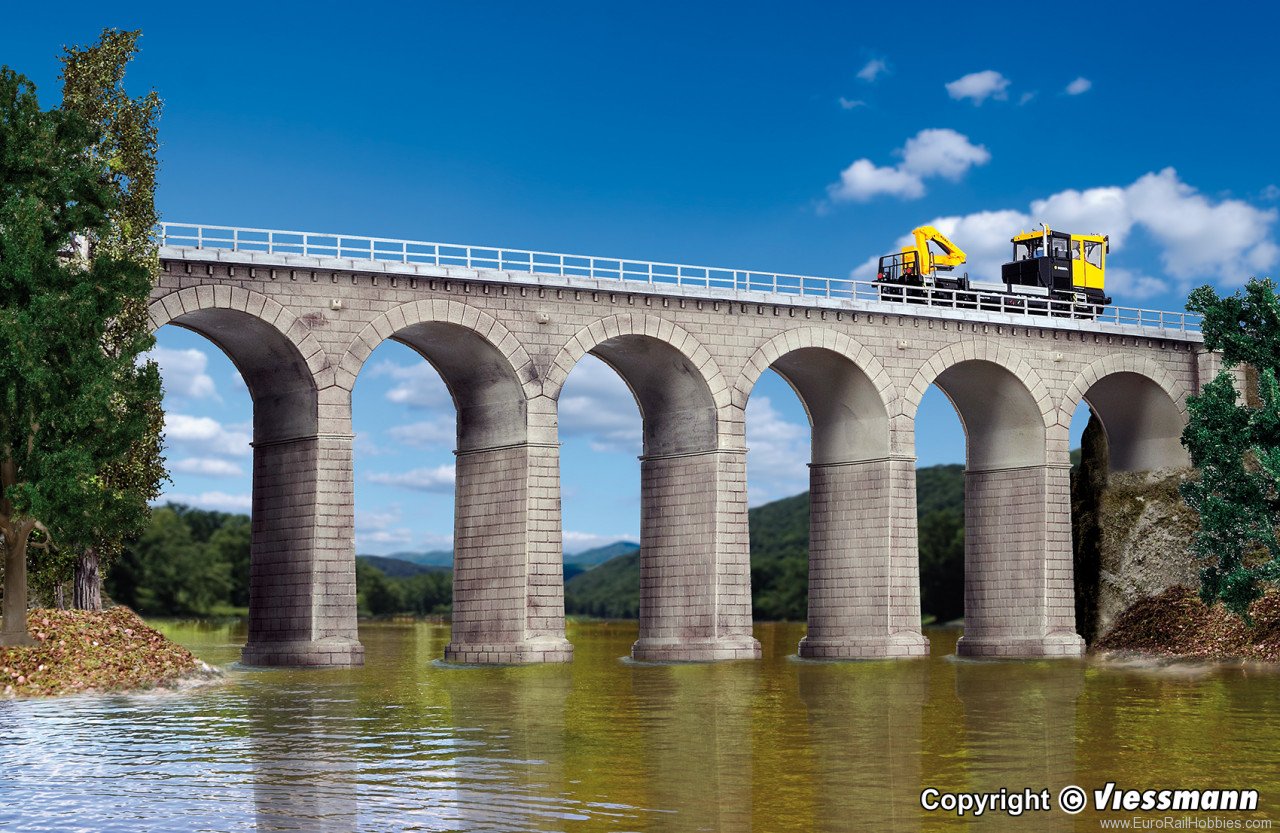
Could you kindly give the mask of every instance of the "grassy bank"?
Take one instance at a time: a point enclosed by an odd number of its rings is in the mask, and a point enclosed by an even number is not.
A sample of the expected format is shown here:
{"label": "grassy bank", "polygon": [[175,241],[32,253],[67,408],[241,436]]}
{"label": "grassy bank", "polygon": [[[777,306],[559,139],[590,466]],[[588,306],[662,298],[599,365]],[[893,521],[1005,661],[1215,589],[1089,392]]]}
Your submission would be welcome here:
{"label": "grassy bank", "polygon": [[1239,659],[1280,663],[1280,591],[1270,590],[1251,607],[1252,628],[1220,605],[1206,607],[1194,590],[1184,586],[1174,586],[1161,593],[1138,601],[1122,614],[1111,629],[1095,646],[1096,651],[1138,652],[1151,655],[1192,657],[1210,660],[1228,660]]}
{"label": "grassy bank", "polygon": [[173,686],[186,679],[217,674],[186,650],[147,625],[129,608],[118,606],[102,612],[43,609],[31,611],[28,619],[30,632],[38,643],[32,646],[0,648],[0,694],[6,697],[50,696],[91,691],[121,691]]}

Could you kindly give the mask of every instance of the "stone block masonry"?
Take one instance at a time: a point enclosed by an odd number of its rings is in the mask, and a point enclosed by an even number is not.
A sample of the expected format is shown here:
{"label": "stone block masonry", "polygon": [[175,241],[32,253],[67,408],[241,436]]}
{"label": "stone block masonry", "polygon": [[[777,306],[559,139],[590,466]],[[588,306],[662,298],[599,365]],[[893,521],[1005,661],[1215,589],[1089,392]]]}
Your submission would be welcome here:
{"label": "stone block masonry", "polygon": [[1067,455],[1071,417],[1082,400],[1092,405],[1116,445],[1111,458],[1138,470],[1186,465],[1175,436],[1185,422],[1186,400],[1217,366],[1195,333],[906,306],[544,276],[453,267],[166,247],[150,310],[153,328],[174,324],[202,333],[230,355],[246,378],[255,407],[251,614],[246,663],[289,665],[352,665],[363,659],[356,630],[350,392],[370,352],[388,338],[409,344],[442,372],[459,405],[454,623],[447,658],[466,663],[567,661],[573,650],[564,638],[557,401],[564,380],[584,354],[598,355],[625,377],[644,414],[645,455],[641,466],[641,634],[632,655],[647,660],[749,659],[759,655],[751,630],[744,429],[746,403],[759,373],[773,366],[797,389],[813,421],[810,629],[800,653],[821,658],[916,657],[926,650],[920,630],[914,475],[915,411],[927,387],[937,384],[957,406],[968,437],[966,632],[960,652],[988,656],[1057,656],[1081,652],[1073,620]]}

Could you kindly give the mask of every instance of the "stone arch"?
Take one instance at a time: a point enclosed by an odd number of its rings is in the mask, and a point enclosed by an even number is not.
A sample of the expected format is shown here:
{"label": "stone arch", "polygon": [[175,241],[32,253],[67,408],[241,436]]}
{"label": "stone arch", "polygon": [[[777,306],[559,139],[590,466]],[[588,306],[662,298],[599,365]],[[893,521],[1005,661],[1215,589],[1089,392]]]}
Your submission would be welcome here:
{"label": "stone arch", "polygon": [[153,332],[167,323],[197,332],[218,346],[230,359],[244,378],[254,404],[254,442],[263,443],[316,434],[319,425],[318,392],[333,375],[328,356],[305,323],[273,299],[241,287],[219,285],[190,287],[168,293],[152,301],[147,309]]}
{"label": "stone arch", "polygon": [[890,453],[889,404],[897,400],[897,394],[889,374],[870,350],[840,332],[812,327],[804,327],[780,333],[761,345],[747,362],[732,393],[735,406],[744,408],[755,385],[764,370],[771,367],[795,390],[809,416],[813,437],[813,462],[817,464],[883,457]]}
{"label": "stone arch", "polygon": [[914,417],[924,394],[930,384],[937,384],[955,407],[966,432],[967,465],[970,470],[1007,468],[1045,464],[1048,454],[1048,433],[1057,423],[1052,396],[1040,376],[1030,364],[1006,348],[999,348],[983,342],[970,341],[951,345],[936,352],[915,375],[902,398],[902,416]]}
{"label": "stone arch", "polygon": [[914,481],[913,460],[892,453],[890,406],[899,396],[887,371],[869,350],[837,330],[803,326],[777,334],[759,346],[743,368],[733,392],[735,405],[743,409],[765,368],[772,368],[794,389],[809,417],[813,451],[809,468],[808,629],[797,650],[802,657],[817,658],[920,656],[929,649],[919,630],[918,567],[914,544],[914,527],[906,529],[898,503],[906,482]]}
{"label": "stone arch", "polygon": [[249,620],[242,661],[250,665],[361,665],[363,658],[356,618],[349,398],[334,386],[334,367],[307,323],[275,301],[240,286],[202,285],[164,294],[151,302],[147,311],[154,330],[169,323],[199,333],[219,347],[240,371],[253,401],[253,466]]}
{"label": "stone arch", "polygon": [[718,414],[732,402],[727,381],[709,351],[689,332],[667,320],[647,315],[619,314],[600,319],[579,330],[562,347],[551,364],[543,384],[543,395],[557,401],[571,369],[589,352],[615,369],[633,391],[644,421],[644,455],[659,456],[707,451],[716,447],[722,430]]}
{"label": "stone arch", "polygon": [[521,443],[527,438],[527,402],[539,392],[535,366],[518,338],[489,314],[459,301],[439,299],[404,303],[375,317],[354,337],[339,366],[336,384],[349,390],[372,351],[385,340],[393,340],[412,348],[441,374],[458,410],[458,451],[463,451]]}
{"label": "stone arch", "polygon": [[1079,373],[1067,389],[1057,413],[1057,422],[1068,430],[1076,409],[1081,401],[1087,401],[1100,420],[1107,436],[1111,470],[1134,471],[1189,466],[1189,459],[1179,440],[1186,421],[1188,389],[1162,366],[1146,357],[1127,353],[1114,353],[1094,360]]}

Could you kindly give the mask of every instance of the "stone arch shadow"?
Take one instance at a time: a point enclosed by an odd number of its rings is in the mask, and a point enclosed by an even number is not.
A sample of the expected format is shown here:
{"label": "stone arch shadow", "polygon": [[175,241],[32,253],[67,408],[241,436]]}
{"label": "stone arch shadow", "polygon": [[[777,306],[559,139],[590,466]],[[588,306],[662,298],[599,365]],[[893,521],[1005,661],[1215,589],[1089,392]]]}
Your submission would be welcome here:
{"label": "stone arch shadow", "polygon": [[1058,415],[1058,424],[1069,429],[1076,408],[1082,401],[1087,402],[1100,421],[1107,439],[1109,463],[1111,471],[1144,471],[1190,467],[1190,460],[1181,443],[1181,435],[1187,421],[1187,400],[1189,393],[1186,387],[1157,363],[1143,357],[1125,354],[1112,354],[1095,360],[1082,369],[1066,390]]}

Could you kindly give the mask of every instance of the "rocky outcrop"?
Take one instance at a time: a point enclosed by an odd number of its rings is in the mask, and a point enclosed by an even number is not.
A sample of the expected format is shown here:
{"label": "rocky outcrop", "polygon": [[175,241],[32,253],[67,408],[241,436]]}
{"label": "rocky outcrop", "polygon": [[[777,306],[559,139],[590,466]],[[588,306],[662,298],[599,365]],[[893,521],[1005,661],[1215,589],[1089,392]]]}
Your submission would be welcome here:
{"label": "rocky outcrop", "polygon": [[1143,597],[1154,596],[1175,585],[1198,586],[1198,567],[1189,547],[1199,519],[1182,500],[1178,486],[1195,472],[1191,469],[1107,473],[1106,438],[1096,418],[1091,418],[1082,442],[1081,462],[1073,473],[1072,483],[1078,632],[1091,644],[1108,631],[1123,612]]}

